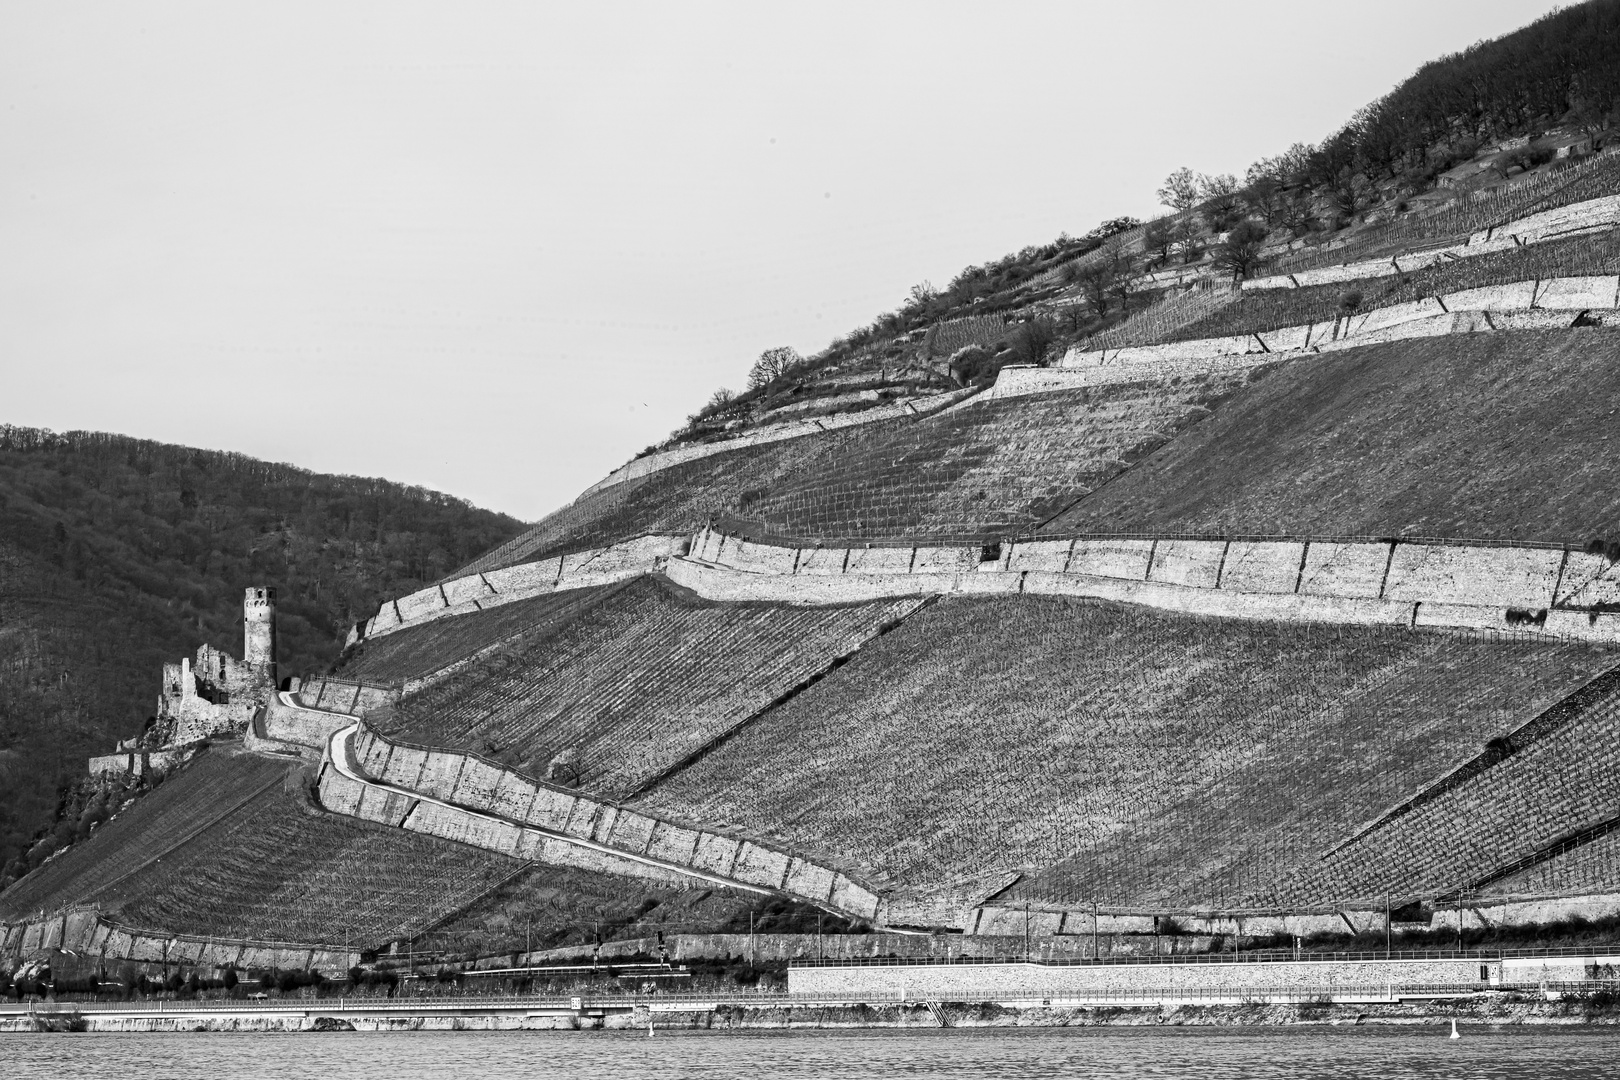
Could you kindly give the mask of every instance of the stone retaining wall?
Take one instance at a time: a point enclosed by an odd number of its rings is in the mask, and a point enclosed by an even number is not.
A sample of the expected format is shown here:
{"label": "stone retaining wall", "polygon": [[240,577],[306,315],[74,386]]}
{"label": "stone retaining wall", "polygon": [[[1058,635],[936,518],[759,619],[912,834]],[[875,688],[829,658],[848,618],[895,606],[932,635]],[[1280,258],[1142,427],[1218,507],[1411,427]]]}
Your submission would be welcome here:
{"label": "stone retaining wall", "polygon": [[1069,349],[1055,369],[1006,368],[987,396],[992,398],[1083,386],[1238,370],[1305,353],[1315,353],[1391,341],[1470,332],[1567,328],[1583,313],[1620,311],[1620,276],[1605,275],[1537,280],[1469,289],[1316,323],[1239,335],[1097,350]]}
{"label": "stone retaining wall", "polygon": [[738,437],[717,442],[691,445],[654,453],[632,460],[583,492],[575,501],[579,501],[607,488],[688,462],[717,454],[863,424],[912,416],[924,416],[943,409],[972,394],[973,390],[960,390],[920,400],[914,399],[851,413],[834,414],[808,419],[763,426]]}
{"label": "stone retaining wall", "polygon": [[1576,203],[1542,212],[1499,226],[1478,231],[1462,244],[1431,248],[1400,255],[1253,279],[1243,283],[1243,288],[1256,290],[1297,288],[1408,273],[1444,262],[1481,255],[1620,225],[1620,194]]}
{"label": "stone retaining wall", "polygon": [[692,537],[690,558],[672,560],[665,569],[672,580],[710,599],[813,604],[845,603],[901,596],[1041,594],[1091,597],[1202,615],[1257,619],[1462,628],[1601,642],[1620,641],[1620,615],[1591,606],[1620,593],[1620,569],[1602,556],[1552,548],[1344,540],[1228,540],[1108,538],[1006,542],[997,561],[979,563],[980,548],[791,548],[748,541],[708,529]]}
{"label": "stone retaining wall", "polygon": [[[877,921],[881,906],[877,892],[847,874],[796,853],[778,850],[747,838],[675,822],[539,781],[471,754],[395,743],[363,727],[351,741],[354,770],[402,791],[356,783],[328,766],[321,774],[321,799],[328,809],[479,846],[536,861],[686,881],[690,874],[707,875],[801,898],[854,917]],[[597,852],[564,838],[600,845],[612,851]],[[615,852],[657,861],[658,866],[616,856]],[[453,805],[443,806],[414,797],[423,796]]]}
{"label": "stone retaining wall", "polygon": [[344,972],[358,955],[315,944],[272,943],[187,936],[118,926],[95,911],[79,911],[23,924],[0,925],[0,956],[19,961],[46,949],[61,949],[108,963],[120,961],[179,964],[207,968],[234,966],[240,968],[316,969],[334,973]]}
{"label": "stone retaining wall", "polygon": [[131,751],[89,758],[89,772],[92,777],[107,775],[138,777],[155,773],[165,773],[177,767],[195,755],[197,748],[186,748],[152,751]]}
{"label": "stone retaining wall", "polygon": [[464,576],[381,604],[376,615],[350,632],[346,645],[443,617],[474,612],[549,592],[604,585],[650,572],[668,558],[684,552],[684,537],[646,536],[610,546]]}

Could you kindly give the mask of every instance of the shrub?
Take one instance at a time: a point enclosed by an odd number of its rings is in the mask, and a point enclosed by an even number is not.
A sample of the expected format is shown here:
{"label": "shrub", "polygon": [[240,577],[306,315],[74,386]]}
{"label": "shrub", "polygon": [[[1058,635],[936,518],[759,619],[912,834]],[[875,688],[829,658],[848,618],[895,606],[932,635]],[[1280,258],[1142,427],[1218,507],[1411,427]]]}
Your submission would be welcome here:
{"label": "shrub", "polygon": [[1261,264],[1261,249],[1267,234],[1265,227],[1251,221],[1242,221],[1232,228],[1225,238],[1214,248],[1214,262],[1217,267],[1231,272],[1235,280],[1244,278]]}
{"label": "shrub", "polygon": [[990,351],[981,345],[967,345],[952,355],[947,362],[949,372],[953,380],[960,386],[967,386],[987,376],[993,377],[997,368],[994,358]]}
{"label": "shrub", "polygon": [[1017,362],[1030,365],[1042,365],[1049,350],[1058,338],[1057,326],[1054,320],[1045,316],[1039,316],[1023,324],[1013,336],[1012,353]]}
{"label": "shrub", "polygon": [[1363,300],[1363,293],[1358,290],[1351,290],[1341,295],[1338,306],[1340,311],[1347,315],[1353,313],[1361,307]]}

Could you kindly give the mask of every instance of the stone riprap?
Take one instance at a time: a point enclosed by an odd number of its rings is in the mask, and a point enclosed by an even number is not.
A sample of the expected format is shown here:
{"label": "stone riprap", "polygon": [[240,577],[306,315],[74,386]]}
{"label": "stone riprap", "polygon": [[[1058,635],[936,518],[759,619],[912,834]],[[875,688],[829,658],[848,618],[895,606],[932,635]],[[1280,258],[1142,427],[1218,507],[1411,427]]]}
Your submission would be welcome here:
{"label": "stone riprap", "polygon": [[362,727],[353,738],[334,737],[332,753],[352,754],[351,771],[390,787],[351,778],[328,763],[319,778],[322,804],[332,811],[482,847],[529,860],[667,880],[718,879],[798,897],[861,919],[879,919],[881,905],[877,892],[843,872],[807,858],[748,839],[648,815],[536,780],[474,755],[398,744]]}
{"label": "stone riprap", "polygon": [[646,536],[603,548],[584,551],[465,576],[383,603],[373,618],[350,631],[347,644],[439,618],[475,612],[545,593],[608,584],[653,571],[666,559],[684,551],[684,537]]}
{"label": "stone riprap", "polygon": [[980,562],[980,548],[925,548],[795,549],[726,536],[712,527],[692,537],[690,557],[671,560],[665,569],[671,579],[709,599],[830,605],[900,596],[1026,593],[1093,597],[1193,614],[1255,619],[1467,628],[1600,642],[1620,641],[1620,615],[1598,606],[1620,593],[1620,569],[1604,556],[1547,547],[1473,545],[1392,541],[1140,539],[1029,540],[1004,543],[996,560]]}

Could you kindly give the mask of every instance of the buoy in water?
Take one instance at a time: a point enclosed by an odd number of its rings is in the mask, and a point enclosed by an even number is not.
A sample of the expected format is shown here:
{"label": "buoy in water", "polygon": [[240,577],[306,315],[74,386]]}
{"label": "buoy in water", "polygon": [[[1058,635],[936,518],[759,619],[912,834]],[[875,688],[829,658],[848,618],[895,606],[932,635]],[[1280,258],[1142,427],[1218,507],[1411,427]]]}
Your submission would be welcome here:
{"label": "buoy in water", "polygon": [[1457,1028],[1456,1021],[1453,1017],[1451,1021],[1451,1030],[1449,1038],[1454,1040],[1462,1038]]}

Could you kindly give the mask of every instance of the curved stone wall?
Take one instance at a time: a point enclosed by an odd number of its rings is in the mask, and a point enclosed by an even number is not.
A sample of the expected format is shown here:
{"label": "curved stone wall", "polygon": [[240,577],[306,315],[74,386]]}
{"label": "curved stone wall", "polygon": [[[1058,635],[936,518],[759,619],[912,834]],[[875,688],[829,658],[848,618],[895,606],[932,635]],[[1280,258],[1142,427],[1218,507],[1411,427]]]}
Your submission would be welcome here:
{"label": "curved stone wall", "polygon": [[383,603],[374,617],[350,632],[346,645],[442,617],[475,612],[548,592],[604,585],[650,572],[668,558],[684,552],[684,537],[646,536],[622,543],[465,576]]}
{"label": "curved stone wall", "polygon": [[479,846],[528,860],[686,882],[693,877],[789,895],[859,918],[877,921],[881,915],[881,899],[873,889],[838,870],[745,837],[677,822],[534,779],[476,755],[394,742],[361,726],[352,740],[334,737],[332,753],[351,753],[351,770],[377,783],[352,780],[328,762],[320,778],[321,803],[330,810]]}

